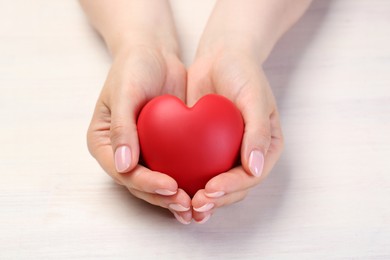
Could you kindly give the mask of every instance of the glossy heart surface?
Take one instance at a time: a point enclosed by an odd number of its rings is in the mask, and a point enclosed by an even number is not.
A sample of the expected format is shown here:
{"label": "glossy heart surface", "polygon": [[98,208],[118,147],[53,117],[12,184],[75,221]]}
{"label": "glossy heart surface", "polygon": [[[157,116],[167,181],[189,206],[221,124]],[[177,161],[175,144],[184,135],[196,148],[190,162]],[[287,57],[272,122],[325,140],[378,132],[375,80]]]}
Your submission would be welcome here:
{"label": "glossy heart surface", "polygon": [[199,189],[203,189],[208,181],[213,177],[230,169],[237,163],[239,155],[244,128],[244,123],[240,112],[232,102],[223,96],[210,94],[201,98],[193,107],[189,108],[177,97],[169,95],[160,96],[153,99],[144,106],[139,115],[137,124],[142,160],[145,165],[152,170],[167,174],[176,180],[179,186],[192,197]]}

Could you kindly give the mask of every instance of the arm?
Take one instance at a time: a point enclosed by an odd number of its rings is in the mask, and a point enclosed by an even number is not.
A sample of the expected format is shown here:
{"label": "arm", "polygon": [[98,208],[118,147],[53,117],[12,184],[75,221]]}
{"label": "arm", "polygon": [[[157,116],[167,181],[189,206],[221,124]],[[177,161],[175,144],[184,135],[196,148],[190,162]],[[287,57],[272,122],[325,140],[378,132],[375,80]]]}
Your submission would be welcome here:
{"label": "arm", "polygon": [[215,93],[223,95],[232,100],[241,111],[245,124],[245,130],[242,143],[241,156],[241,165],[225,173],[220,174],[209,181],[204,190],[199,190],[192,200],[193,210],[193,218],[198,221],[207,220],[216,208],[242,200],[246,195],[250,188],[260,183],[269,173],[279,158],[284,144],[276,102],[262,67],[263,62],[267,59],[273,47],[282,35],[299,19],[310,4],[310,0],[218,0],[201,38],[195,60],[188,73],[188,80],[187,99],[190,105],[194,103],[202,96],[207,93]]}
{"label": "arm", "polygon": [[223,47],[239,49],[253,52],[257,54],[260,62],[264,62],[270,53],[273,47],[279,39],[304,13],[310,4],[312,0],[246,0],[242,1],[228,0],[218,0],[202,36],[199,46],[198,57],[207,51],[211,52]]}
{"label": "arm", "polygon": [[167,0],[152,1],[148,0],[80,0],[81,5],[93,25],[103,37],[109,49],[114,56],[119,50],[127,49],[130,45],[141,44],[161,47],[166,51],[178,54],[178,46],[176,37],[176,33],[169,3]]}

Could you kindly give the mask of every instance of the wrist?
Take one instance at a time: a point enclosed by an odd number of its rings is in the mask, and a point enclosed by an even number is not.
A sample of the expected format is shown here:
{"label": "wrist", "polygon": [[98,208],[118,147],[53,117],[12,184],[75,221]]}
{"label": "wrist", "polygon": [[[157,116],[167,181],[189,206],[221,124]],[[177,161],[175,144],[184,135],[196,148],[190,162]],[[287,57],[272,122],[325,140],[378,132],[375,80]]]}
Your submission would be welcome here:
{"label": "wrist", "polygon": [[233,49],[239,51],[246,51],[253,55],[262,63],[266,60],[279,38],[295,23],[309,5],[310,0],[293,1],[281,0],[263,0],[265,1],[251,0],[240,1],[232,0],[221,0],[217,2],[208,22],[201,41],[201,47],[198,51],[199,55],[210,50],[227,49]]}
{"label": "wrist", "polygon": [[244,19],[240,19],[240,22],[235,23],[228,19],[226,14],[218,13],[212,16],[201,38],[197,52],[197,57],[213,53],[230,52],[243,53],[257,60],[261,64],[266,60],[272,50],[273,44],[272,37],[268,37],[268,35],[264,35],[260,29],[261,26],[250,26],[253,21],[247,21]]}
{"label": "wrist", "polygon": [[262,42],[256,35],[245,31],[245,33],[231,30],[233,31],[225,31],[220,34],[216,33],[204,34],[199,44],[196,55],[197,58],[209,56],[217,56],[228,53],[235,55],[245,56],[255,60],[259,65],[263,65],[262,64],[268,56],[270,52],[266,42]]}
{"label": "wrist", "polygon": [[128,46],[141,45],[159,48],[168,52],[178,53],[178,46],[176,32],[171,11],[168,0],[119,0],[115,1],[89,1],[85,8],[90,17],[92,22],[104,39],[113,57],[130,47]]}
{"label": "wrist", "polygon": [[117,57],[129,52],[131,50],[138,47],[147,48],[155,50],[164,54],[176,55],[177,57],[179,54],[179,47],[175,36],[169,35],[167,34],[165,35],[161,33],[157,34],[153,33],[147,33],[134,30],[124,35],[119,35],[111,37],[106,42],[109,49],[114,59]]}

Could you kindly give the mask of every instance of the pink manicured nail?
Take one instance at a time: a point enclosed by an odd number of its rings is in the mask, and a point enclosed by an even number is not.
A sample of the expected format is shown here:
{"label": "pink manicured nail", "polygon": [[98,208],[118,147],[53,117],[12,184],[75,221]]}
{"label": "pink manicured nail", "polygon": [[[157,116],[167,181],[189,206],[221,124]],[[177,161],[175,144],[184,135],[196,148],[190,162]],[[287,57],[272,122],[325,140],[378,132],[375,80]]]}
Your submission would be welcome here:
{"label": "pink manicured nail", "polygon": [[209,220],[211,216],[211,214],[210,214],[206,216],[200,221],[194,221],[198,224],[203,224]]}
{"label": "pink manicured nail", "polygon": [[176,212],[172,211],[172,212],[177,220],[181,223],[185,225],[187,225],[191,223],[191,221],[187,221],[178,214]]}
{"label": "pink manicured nail", "polygon": [[177,191],[172,191],[165,189],[158,189],[154,191],[156,192],[155,193],[159,194],[160,195],[167,196],[171,196],[177,193]]}
{"label": "pink manicured nail", "polygon": [[249,168],[252,174],[257,177],[260,177],[262,173],[264,164],[264,157],[263,153],[257,150],[255,150],[251,152],[249,158]]}
{"label": "pink manicured nail", "polygon": [[168,207],[173,210],[175,211],[182,212],[187,211],[191,208],[187,207],[182,206],[184,205],[176,204],[169,204]]}
{"label": "pink manicured nail", "polygon": [[225,195],[225,192],[221,191],[217,191],[219,192],[207,193],[205,193],[206,196],[210,198],[219,198]]}
{"label": "pink manicured nail", "polygon": [[130,166],[131,162],[131,151],[129,147],[127,146],[121,146],[116,149],[114,158],[115,160],[115,166],[117,171],[121,173],[125,172]]}
{"label": "pink manicured nail", "polygon": [[200,212],[206,212],[213,208],[215,206],[214,203],[208,203],[198,208],[193,208],[195,211]]}

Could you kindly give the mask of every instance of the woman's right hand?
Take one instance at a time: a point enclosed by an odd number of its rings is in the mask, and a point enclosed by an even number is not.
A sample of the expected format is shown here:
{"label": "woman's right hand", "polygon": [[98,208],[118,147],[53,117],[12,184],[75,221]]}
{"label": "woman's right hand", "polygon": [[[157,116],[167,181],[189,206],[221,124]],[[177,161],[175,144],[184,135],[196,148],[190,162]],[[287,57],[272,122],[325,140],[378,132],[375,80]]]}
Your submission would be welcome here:
{"label": "woman's right hand", "polygon": [[127,187],[131,193],[137,197],[155,205],[170,209],[181,223],[189,223],[192,217],[190,197],[182,190],[178,188],[177,182],[167,175],[149,170],[138,163],[140,152],[137,133],[136,120],[140,108],[153,97],[164,94],[172,94],[184,100],[186,81],[186,72],[185,68],[178,58],[179,48],[169,0],[114,0],[79,0],[90,21],[104,39],[113,57],[113,63],[104,86],[99,97],[88,132],[88,146],[91,153],[97,160],[103,168],[116,182]]}
{"label": "woman's right hand", "polygon": [[106,172],[118,183],[126,187],[135,196],[152,204],[170,209],[181,223],[189,223],[192,217],[191,212],[191,199],[183,190],[179,189],[175,180],[167,175],[152,171],[138,163],[140,152],[137,133],[136,119],[140,109],[148,101],[154,97],[164,94],[172,94],[184,100],[185,96],[186,76],[186,71],[176,54],[167,52],[157,47],[137,44],[126,48],[126,50],[117,52],[105,83],[97,102],[87,136],[89,150]]}

